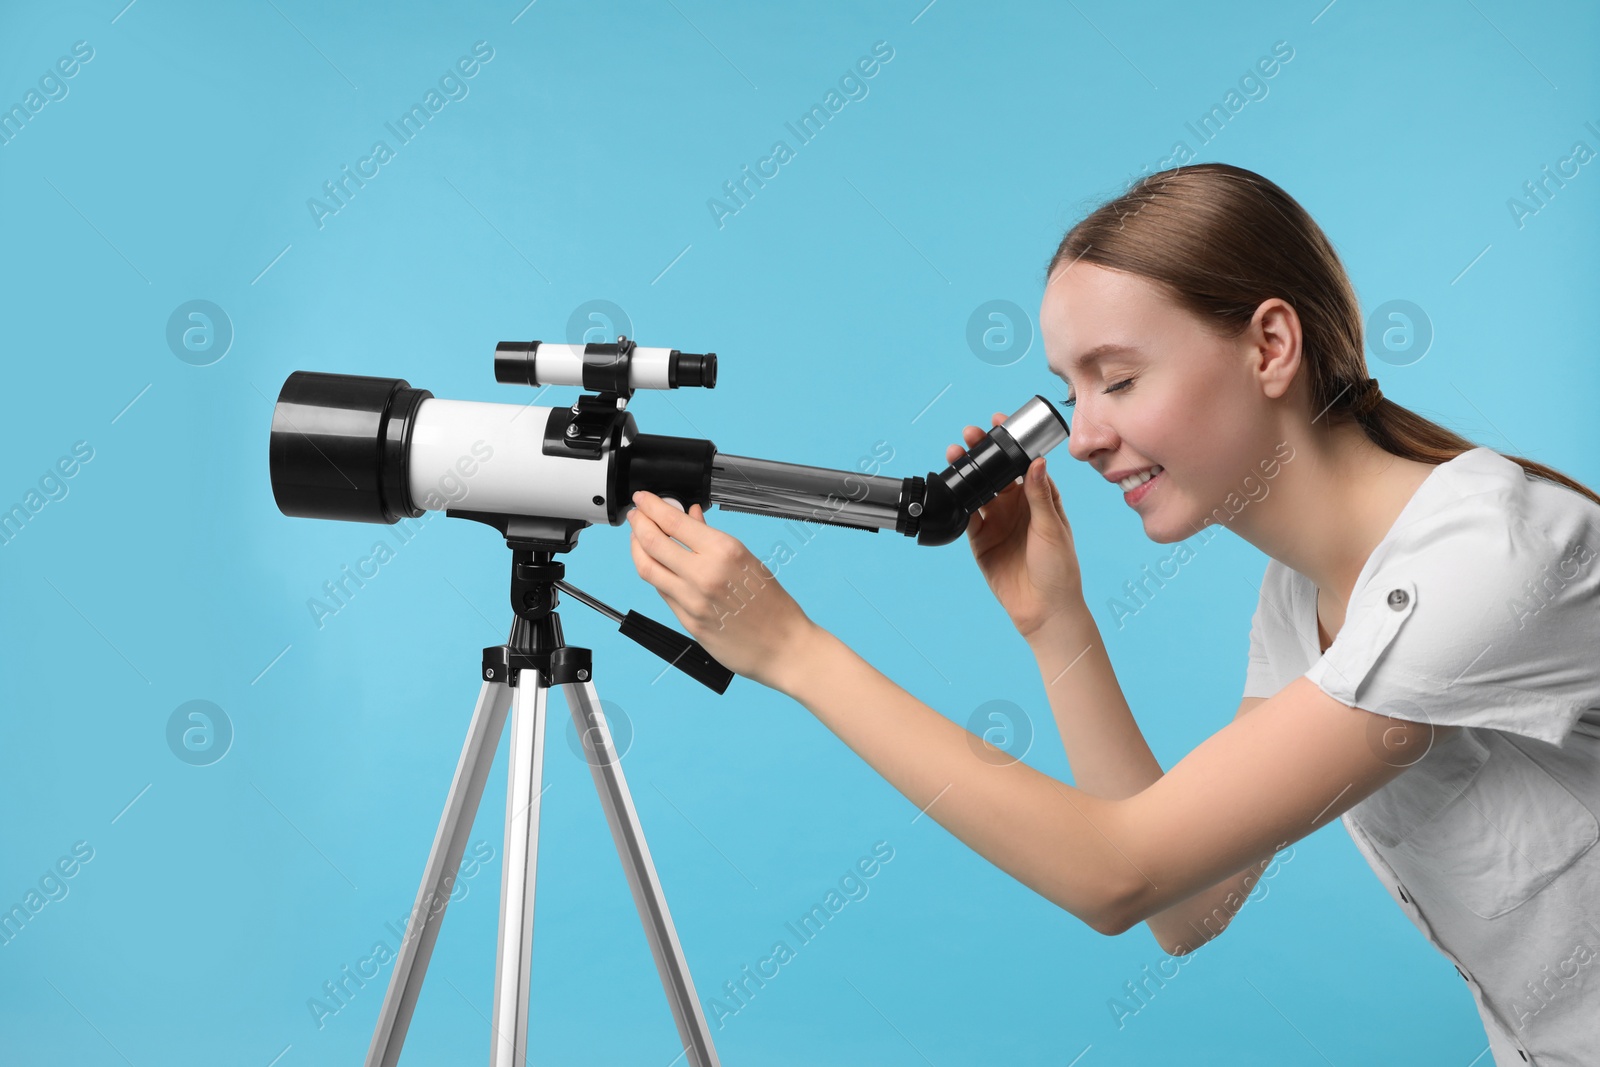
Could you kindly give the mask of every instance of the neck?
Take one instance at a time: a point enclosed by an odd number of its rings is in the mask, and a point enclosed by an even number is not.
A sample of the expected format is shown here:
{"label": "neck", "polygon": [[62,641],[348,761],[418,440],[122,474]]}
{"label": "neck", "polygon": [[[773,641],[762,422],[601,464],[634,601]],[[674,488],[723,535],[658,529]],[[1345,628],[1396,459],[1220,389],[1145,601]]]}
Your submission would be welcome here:
{"label": "neck", "polygon": [[1434,466],[1398,457],[1377,447],[1358,426],[1346,423],[1327,431],[1305,434],[1303,439],[1292,439],[1296,457],[1284,467],[1266,507],[1242,512],[1234,532],[1270,556],[1310,579],[1317,587],[1324,605],[1342,617],[1353,587],[1371,553],[1387,533]]}

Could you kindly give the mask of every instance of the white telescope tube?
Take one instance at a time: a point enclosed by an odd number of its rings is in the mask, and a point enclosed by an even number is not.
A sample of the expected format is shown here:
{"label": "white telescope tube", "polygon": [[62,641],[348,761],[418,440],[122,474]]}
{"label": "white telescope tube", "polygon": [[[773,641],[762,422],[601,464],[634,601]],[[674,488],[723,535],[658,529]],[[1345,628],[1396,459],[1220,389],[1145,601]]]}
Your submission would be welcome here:
{"label": "white telescope tube", "polygon": [[545,429],[554,408],[430,398],[422,401],[414,416],[409,463],[409,486],[412,502],[425,510],[451,509],[518,514],[544,514],[608,525],[607,478],[610,466],[603,451],[595,460],[543,453]]}

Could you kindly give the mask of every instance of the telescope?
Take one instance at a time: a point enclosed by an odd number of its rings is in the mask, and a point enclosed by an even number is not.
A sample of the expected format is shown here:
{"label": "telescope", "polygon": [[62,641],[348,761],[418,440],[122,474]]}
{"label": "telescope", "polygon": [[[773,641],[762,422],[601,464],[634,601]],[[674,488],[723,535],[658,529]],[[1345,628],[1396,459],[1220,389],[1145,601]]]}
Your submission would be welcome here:
{"label": "telescope", "polygon": [[[277,506],[285,515],[391,524],[436,509],[454,517],[537,516],[591,524],[623,524],[638,489],[691,505],[868,530],[893,530],[926,545],[945,545],[960,536],[972,514],[1068,436],[1068,424],[1048,400],[1037,394],[943,472],[898,478],[727,454],[707,440],[641,433],[626,406],[636,388],[716,387],[716,354],[641,347],[623,335],[614,343],[501,342],[495,351],[494,370],[498,382],[533,386],[572,385],[594,391],[567,408],[443,399],[402,379],[297,371],[286,379],[275,407],[270,438],[271,481]],[[456,490],[470,506],[457,507]]]}
{"label": "telescope", "polygon": [[645,490],[677,502],[869,530],[893,530],[928,545],[948,544],[965,529],[969,517],[1068,435],[1067,423],[1047,400],[1036,395],[942,472],[899,478],[723,454],[708,440],[640,433],[626,404],[637,388],[716,387],[716,354],[641,347],[623,335],[614,343],[501,342],[493,363],[497,382],[535,386],[572,385],[591,391],[566,408],[440,399],[402,379],[299,371],[286,379],[274,409],[268,450],[275,503],[288,516],[391,524],[435,510],[494,526],[513,552],[510,598],[515,617],[506,644],[482,649],[480,691],[368,1050],[365,1067],[396,1067],[500,737],[511,720],[506,817],[490,1055],[491,1067],[526,1067],[532,934],[548,691],[561,688],[579,736],[671,1010],[686,1067],[721,1067],[598,694],[591,650],[567,644],[556,608],[559,589],[621,624],[620,632],[720,694],[733,676],[695,641],[634,611],[618,612],[569,583],[557,554],[572,550],[582,528],[625,521],[635,491]]}

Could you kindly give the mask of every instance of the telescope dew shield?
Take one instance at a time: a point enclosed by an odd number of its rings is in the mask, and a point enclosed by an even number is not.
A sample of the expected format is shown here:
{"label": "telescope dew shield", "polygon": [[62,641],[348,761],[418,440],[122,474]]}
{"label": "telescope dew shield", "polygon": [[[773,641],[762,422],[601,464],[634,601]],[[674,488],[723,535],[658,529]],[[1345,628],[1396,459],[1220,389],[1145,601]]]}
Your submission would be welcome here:
{"label": "telescope dew shield", "polygon": [[391,524],[423,513],[411,500],[408,478],[409,455],[417,410],[432,394],[401,379],[296,371],[287,378],[274,409],[269,448],[270,476],[276,503],[281,512],[291,516]]}

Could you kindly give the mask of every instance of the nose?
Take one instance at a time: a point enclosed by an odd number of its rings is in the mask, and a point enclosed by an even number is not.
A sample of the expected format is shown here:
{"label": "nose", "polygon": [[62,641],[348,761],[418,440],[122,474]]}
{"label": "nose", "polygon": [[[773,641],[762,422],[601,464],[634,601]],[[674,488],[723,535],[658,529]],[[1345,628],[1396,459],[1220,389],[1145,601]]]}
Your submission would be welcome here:
{"label": "nose", "polygon": [[1070,423],[1070,432],[1067,444],[1070,455],[1076,460],[1087,462],[1090,456],[1100,450],[1116,447],[1117,439],[1111,428],[1085,411],[1081,403],[1074,408]]}

